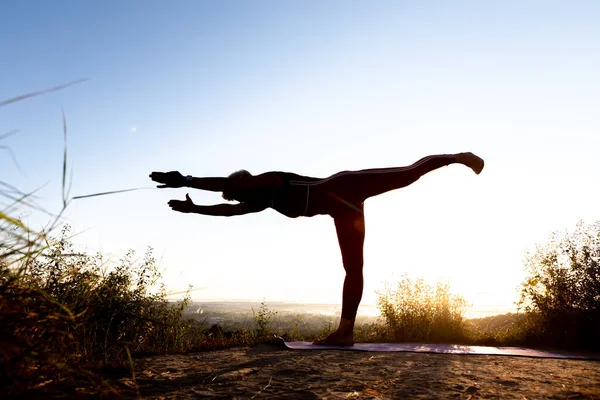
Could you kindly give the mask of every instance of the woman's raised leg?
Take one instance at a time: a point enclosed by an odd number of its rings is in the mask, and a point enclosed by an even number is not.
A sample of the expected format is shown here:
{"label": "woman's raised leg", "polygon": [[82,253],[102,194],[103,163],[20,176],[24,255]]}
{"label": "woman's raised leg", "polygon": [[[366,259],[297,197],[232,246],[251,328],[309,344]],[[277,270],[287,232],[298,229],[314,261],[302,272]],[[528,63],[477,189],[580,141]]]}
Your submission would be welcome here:
{"label": "woman's raised leg", "polygon": [[433,155],[423,158],[411,165],[402,167],[375,169],[368,169],[357,171],[345,171],[331,177],[327,183],[330,187],[332,192],[354,204],[363,202],[369,198],[393,190],[403,188],[415,182],[422,176],[432,171],[451,164],[459,163],[469,167],[478,175],[485,165],[482,159],[471,153],[457,153],[459,154]]}

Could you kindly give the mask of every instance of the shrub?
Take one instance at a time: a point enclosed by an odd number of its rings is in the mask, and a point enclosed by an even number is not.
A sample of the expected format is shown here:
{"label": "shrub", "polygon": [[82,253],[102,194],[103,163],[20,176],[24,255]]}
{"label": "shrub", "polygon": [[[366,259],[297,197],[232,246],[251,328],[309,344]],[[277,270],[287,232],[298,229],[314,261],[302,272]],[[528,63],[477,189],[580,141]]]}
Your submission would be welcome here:
{"label": "shrub", "polygon": [[589,224],[580,221],[573,232],[553,233],[546,244],[537,246],[534,252],[526,254],[525,267],[529,277],[522,283],[519,306],[527,312],[529,326],[524,333],[526,339],[532,343],[563,347],[590,349],[600,349],[598,341],[600,334],[600,221]]}
{"label": "shrub", "polygon": [[[142,262],[133,261],[133,253],[128,253],[116,268],[109,272],[99,255],[94,257],[74,253],[68,238],[68,226],[57,241],[51,238],[69,201],[67,176],[66,119],[63,113],[63,131],[65,142],[62,173],[62,209],[56,214],[45,211],[32,203],[32,196],[23,192],[6,182],[0,180],[0,388],[0,396],[37,398],[42,396],[63,397],[69,398],[102,394],[116,394],[114,390],[96,373],[94,367],[100,365],[120,364],[131,359],[131,352],[151,352],[155,353],[181,351],[192,345],[198,336],[195,325],[181,316],[189,298],[175,306],[167,302],[164,287],[157,292],[149,291],[160,277],[150,248]],[[23,207],[56,216],[43,232],[36,232],[25,226],[17,214]],[[67,84],[0,102],[0,107],[35,96],[56,91],[83,81],[79,80]],[[8,146],[0,146],[2,150],[8,151],[19,168],[15,158]],[[0,141],[16,132],[0,135]]]}
{"label": "shrub", "polygon": [[257,338],[260,338],[268,336],[272,333],[270,327],[271,324],[274,320],[278,312],[271,310],[269,310],[267,306],[265,301],[263,300],[260,307],[258,311],[256,312],[252,309],[255,325],[255,334]]}
{"label": "shrub", "polygon": [[438,283],[434,286],[426,284],[422,279],[412,280],[405,275],[393,291],[387,284],[384,292],[378,292],[378,307],[384,320],[389,338],[398,341],[427,341],[431,342],[450,341],[464,341],[466,337],[466,328],[464,314],[466,307],[466,302],[462,297],[452,294],[448,284]]}
{"label": "shrub", "polygon": [[[167,301],[164,287],[152,290],[160,277],[150,248],[141,260],[134,260],[134,252],[128,252],[114,268],[108,268],[100,255],[92,256],[76,253],[68,239],[69,229],[67,225],[58,240],[49,242],[48,248],[36,257],[29,257],[10,267],[4,263],[0,282],[0,327],[2,367],[5,372],[3,386],[10,388],[12,395],[31,393],[43,382],[46,390],[58,387],[63,394],[69,385],[83,387],[81,377],[90,382],[90,390],[101,390],[100,379],[90,372],[97,367],[126,365],[131,354],[181,352],[195,346],[202,335],[192,320],[181,318],[190,296],[175,305]],[[55,376],[64,376],[62,381]]]}

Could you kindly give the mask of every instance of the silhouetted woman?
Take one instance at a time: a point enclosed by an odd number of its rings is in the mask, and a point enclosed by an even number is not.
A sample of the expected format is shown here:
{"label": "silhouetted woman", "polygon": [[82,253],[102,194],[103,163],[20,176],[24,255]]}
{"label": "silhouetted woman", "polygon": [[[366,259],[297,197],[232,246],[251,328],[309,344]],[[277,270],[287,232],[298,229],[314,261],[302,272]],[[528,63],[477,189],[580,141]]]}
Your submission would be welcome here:
{"label": "silhouetted woman", "polygon": [[188,194],[185,201],[171,200],[168,204],[173,210],[186,213],[196,213],[214,216],[234,216],[258,212],[271,208],[290,218],[329,215],[334,221],[346,276],[344,281],[341,320],[337,330],[324,339],[315,342],[315,344],[330,344],[350,346],[354,344],[353,335],[354,324],[363,289],[363,247],[365,232],[363,205],[368,198],[412,184],[425,174],[442,167],[457,163],[469,167],[478,175],[484,167],[484,160],[469,152],[447,155],[434,155],[425,157],[410,166],[340,172],[324,179],[308,177],[286,172],[268,172],[255,176],[244,170],[237,171],[228,177],[186,177],[176,171],[168,172],[152,172],[151,179],[162,184],[159,188],[171,188],[188,187],[222,193],[224,199],[239,203],[204,206],[194,204]]}

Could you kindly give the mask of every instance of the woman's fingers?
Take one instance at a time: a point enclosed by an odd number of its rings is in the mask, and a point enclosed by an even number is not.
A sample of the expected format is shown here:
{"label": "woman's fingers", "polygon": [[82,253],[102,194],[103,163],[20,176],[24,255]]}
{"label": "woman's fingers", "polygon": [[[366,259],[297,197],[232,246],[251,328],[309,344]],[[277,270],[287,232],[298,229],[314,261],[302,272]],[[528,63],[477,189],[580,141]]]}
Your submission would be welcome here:
{"label": "woman's fingers", "polygon": [[151,179],[156,182],[160,183],[165,184],[165,187],[167,187],[166,183],[167,183],[165,178],[164,176],[152,175],[151,174]]}
{"label": "woman's fingers", "polygon": [[158,172],[154,171],[149,175],[152,180],[161,183],[165,185],[157,187],[164,188],[168,187],[173,188],[183,187],[184,183],[184,179],[180,172],[176,171],[164,172]]}
{"label": "woman's fingers", "polygon": [[168,204],[174,211],[185,212],[190,212],[190,211],[193,206],[193,204],[189,195],[186,195],[186,200],[183,201],[179,200],[169,200]]}

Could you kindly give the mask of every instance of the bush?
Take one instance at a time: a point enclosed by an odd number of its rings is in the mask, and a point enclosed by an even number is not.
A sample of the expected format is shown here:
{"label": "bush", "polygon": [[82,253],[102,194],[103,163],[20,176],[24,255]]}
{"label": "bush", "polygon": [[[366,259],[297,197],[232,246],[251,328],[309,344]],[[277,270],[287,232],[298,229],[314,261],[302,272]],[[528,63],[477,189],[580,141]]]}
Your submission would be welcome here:
{"label": "bush", "polygon": [[164,287],[151,291],[160,277],[150,248],[141,261],[134,260],[134,253],[130,251],[112,270],[107,267],[101,257],[75,253],[68,239],[69,228],[65,227],[59,240],[51,241],[46,249],[36,257],[28,257],[10,267],[4,261],[0,275],[0,353],[3,371],[2,386],[8,388],[11,395],[32,394],[42,383],[45,391],[54,389],[66,394],[70,387],[86,387],[81,379],[88,381],[90,391],[108,390],[92,372],[100,367],[127,365],[132,354],[183,352],[196,345],[203,335],[192,320],[181,318],[190,297],[175,305],[167,301]]}
{"label": "bush", "polygon": [[466,307],[466,302],[462,297],[452,294],[448,284],[437,283],[434,287],[427,284],[422,279],[412,280],[405,275],[393,291],[387,284],[384,293],[378,292],[378,307],[386,325],[388,338],[396,341],[459,342],[466,340],[466,327],[464,315]]}
{"label": "bush", "polygon": [[588,224],[579,222],[573,232],[553,233],[546,244],[537,246],[534,252],[526,255],[525,268],[529,275],[522,284],[521,297],[519,306],[528,313],[528,327],[523,334],[529,342],[553,346],[586,349],[599,349],[600,325],[600,222]]}
{"label": "bush", "polygon": [[270,326],[274,320],[278,312],[271,310],[269,310],[267,306],[265,301],[263,300],[260,307],[258,311],[256,312],[252,309],[254,320],[256,326],[254,332],[257,338],[261,338],[266,337],[273,333],[271,330]]}
{"label": "bush", "polygon": [[[96,372],[98,366],[119,365],[131,361],[131,353],[153,353],[178,352],[196,345],[198,330],[193,322],[181,317],[189,298],[174,306],[167,301],[165,290],[161,287],[156,293],[150,290],[160,277],[150,248],[141,262],[134,261],[132,252],[128,253],[116,268],[110,271],[106,268],[100,255],[94,257],[74,253],[68,238],[68,227],[64,228],[58,241],[50,238],[60,222],[60,217],[70,201],[66,179],[67,174],[66,119],[63,112],[63,131],[65,142],[62,173],[62,209],[44,231],[36,232],[25,226],[17,214],[24,207],[54,216],[33,203],[31,194],[26,194],[8,183],[0,180],[0,388],[0,397],[7,396],[14,398],[65,397],[69,398],[103,394],[112,395],[117,393]],[[53,88],[17,97],[1,102],[0,107],[35,96],[56,91],[83,81],[79,80]],[[6,145],[1,148],[9,152],[18,167],[15,157]],[[0,136],[0,140],[12,135],[14,131]]]}

